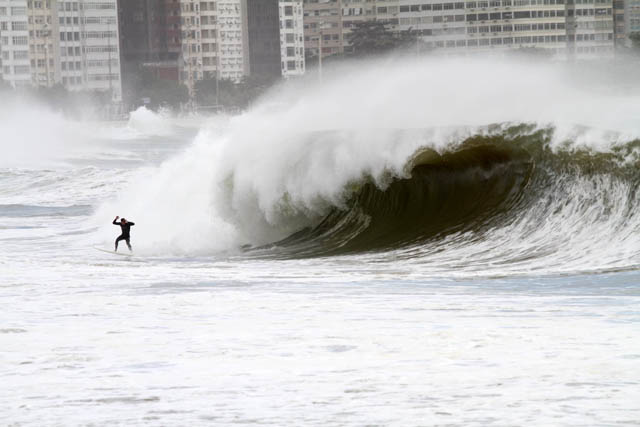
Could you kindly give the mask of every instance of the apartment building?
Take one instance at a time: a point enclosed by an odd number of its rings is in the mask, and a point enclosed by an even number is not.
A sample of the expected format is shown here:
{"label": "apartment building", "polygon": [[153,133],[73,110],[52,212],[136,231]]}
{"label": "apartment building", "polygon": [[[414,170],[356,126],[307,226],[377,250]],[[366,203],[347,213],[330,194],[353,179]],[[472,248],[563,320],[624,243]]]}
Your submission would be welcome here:
{"label": "apartment building", "polygon": [[58,44],[56,35],[59,34],[58,22],[55,18],[55,2],[47,1],[27,1],[27,6],[29,37],[29,50],[32,84],[36,86],[44,86],[49,87],[59,80],[59,63],[56,61]]}
{"label": "apartment building", "polygon": [[304,28],[304,17],[302,0],[279,0],[278,4],[279,14],[279,20],[280,64],[282,76],[286,78],[296,76],[304,75],[306,66],[305,61]]}
{"label": "apartment building", "polygon": [[614,32],[614,37],[615,45],[619,47],[624,47],[626,44],[627,37],[625,25],[625,0],[613,0],[613,10]]}
{"label": "apartment building", "polygon": [[370,20],[384,21],[393,29],[398,29],[400,8],[398,0],[304,0],[304,25],[305,47],[312,55],[317,55],[320,48],[324,57],[339,53],[349,52],[351,48],[348,43],[348,35],[353,27],[359,22]]}
{"label": "apartment building", "polygon": [[351,47],[347,44],[348,35],[353,27],[359,22],[374,19],[388,24],[391,28],[398,29],[399,21],[399,5],[398,0],[342,0],[342,16],[343,38],[345,42],[344,52],[351,52]]}
{"label": "apartment building", "polygon": [[640,32],[640,0],[614,0],[614,19],[615,37],[616,45],[623,48],[631,45],[629,38],[630,33]]}
{"label": "apartment building", "polygon": [[22,86],[51,86],[59,83],[71,90],[96,90],[108,92],[114,101],[120,101],[122,93],[118,40],[118,29],[116,7],[116,0],[0,0],[0,49],[3,60],[3,78],[15,87]]}
{"label": "apartment building", "polygon": [[215,1],[204,1],[200,3],[201,11],[200,23],[201,27],[202,65],[203,78],[210,79],[215,79],[219,71],[219,67],[218,32],[218,13]]}
{"label": "apartment building", "polygon": [[2,78],[14,87],[32,86],[32,79],[28,13],[27,0],[20,1],[10,0],[0,0],[0,56],[2,59]]}
{"label": "apartment building", "polygon": [[640,32],[640,0],[625,0],[625,30],[627,35],[634,32]]}
{"label": "apartment building", "polygon": [[[601,8],[596,8],[594,3],[583,5],[565,4],[565,0],[491,0],[443,2],[400,0],[398,29],[403,30],[413,29],[417,31],[426,48],[443,48],[447,49],[462,48],[477,50],[494,50],[520,48],[543,48],[560,55],[603,53],[604,47],[613,48],[613,26],[611,2]],[[603,26],[595,25],[600,21],[607,21]]]}
{"label": "apartment building", "polygon": [[612,0],[479,0],[473,1],[411,0],[378,1],[348,0],[305,0],[305,46],[314,53],[321,47],[323,56],[348,51],[347,34],[357,21],[376,19],[385,21],[398,31],[412,31],[420,38],[416,46],[417,55],[423,49],[490,51],[524,48],[538,48],[545,49],[560,57],[583,57],[612,54],[614,45],[614,24]]}
{"label": "apartment building", "polygon": [[180,0],[180,29],[181,51],[182,57],[180,75],[180,81],[186,84],[193,97],[195,81],[206,79],[227,79],[238,81],[249,72],[248,59],[246,52],[247,41],[246,18],[246,0],[219,0],[211,1],[189,0]]}
{"label": "apartment building", "polygon": [[220,77],[224,79],[239,80],[245,75],[249,74],[249,63],[247,51],[248,47],[248,31],[246,17],[246,0],[218,0],[217,4],[218,18],[218,31],[219,61]]}
{"label": "apartment building", "polygon": [[165,28],[167,32],[166,36],[167,44],[167,50],[174,56],[180,56],[182,48],[181,35],[181,4],[176,0],[164,0],[165,22]]}
{"label": "apartment building", "polygon": [[274,78],[282,76],[286,78],[304,74],[305,69],[303,21],[303,7],[302,0],[247,0],[247,23],[249,62],[251,75]]}
{"label": "apartment building", "polygon": [[194,90],[195,81],[203,79],[202,38],[201,40],[200,0],[180,0],[180,8],[181,48],[182,60],[179,64],[181,68],[180,75],[180,81],[188,87],[190,96],[194,95]]}
{"label": "apartment building", "polygon": [[567,4],[567,21],[566,19],[568,41],[567,50],[570,56],[574,55],[578,57],[588,57],[595,54],[600,56],[604,55],[613,54],[615,39],[614,35],[613,4],[611,0],[574,0]]}
{"label": "apartment building", "polygon": [[[250,73],[286,77],[303,74],[305,70],[302,0],[226,0],[120,0],[121,47],[127,73],[126,81],[135,81],[141,69],[152,70],[157,78],[171,78],[170,65],[175,60],[175,79],[188,87],[191,97],[195,95],[196,82],[200,80],[226,79],[238,81]],[[131,61],[137,66],[128,66]]]}
{"label": "apartment building", "polygon": [[109,92],[113,101],[120,101],[122,97],[122,91],[117,6],[117,0],[57,0],[57,15],[59,27],[60,63],[60,73],[61,83],[66,87],[73,89],[99,90]]}
{"label": "apartment building", "polygon": [[310,54],[316,56],[321,55],[323,58],[331,55],[344,53],[345,47],[344,29],[342,24],[343,20],[342,1],[338,0],[304,0],[304,24],[303,24],[305,43],[305,50]]}

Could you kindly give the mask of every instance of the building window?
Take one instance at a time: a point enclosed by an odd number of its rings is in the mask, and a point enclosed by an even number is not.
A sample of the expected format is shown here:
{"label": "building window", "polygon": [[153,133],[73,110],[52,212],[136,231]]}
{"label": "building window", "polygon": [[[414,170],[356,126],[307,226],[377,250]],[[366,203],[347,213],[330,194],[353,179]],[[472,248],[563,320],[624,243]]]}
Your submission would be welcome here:
{"label": "building window", "polygon": [[28,43],[28,37],[26,36],[13,36],[12,39],[13,45],[27,45]]}

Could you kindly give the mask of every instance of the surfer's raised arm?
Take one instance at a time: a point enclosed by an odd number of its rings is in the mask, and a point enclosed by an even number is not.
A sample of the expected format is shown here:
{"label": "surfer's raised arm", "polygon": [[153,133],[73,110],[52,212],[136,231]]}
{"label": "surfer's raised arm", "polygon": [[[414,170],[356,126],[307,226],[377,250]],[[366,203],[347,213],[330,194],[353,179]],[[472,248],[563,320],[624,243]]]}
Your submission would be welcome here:
{"label": "surfer's raised arm", "polygon": [[114,225],[121,225],[116,222],[118,220],[119,216],[116,216],[113,222],[111,223]]}

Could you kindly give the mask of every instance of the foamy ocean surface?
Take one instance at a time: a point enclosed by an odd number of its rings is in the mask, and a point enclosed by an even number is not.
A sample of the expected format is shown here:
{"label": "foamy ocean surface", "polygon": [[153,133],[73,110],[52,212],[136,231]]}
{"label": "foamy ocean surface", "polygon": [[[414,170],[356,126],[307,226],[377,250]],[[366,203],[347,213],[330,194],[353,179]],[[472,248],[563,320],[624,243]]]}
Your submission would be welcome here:
{"label": "foamy ocean surface", "polygon": [[[159,425],[462,426],[603,426],[640,425],[640,95],[632,90],[607,91],[574,82],[560,66],[448,60],[437,63],[379,63],[360,72],[356,81],[342,68],[319,85],[305,80],[277,88],[247,113],[232,117],[176,117],[139,108],[126,123],[104,124],[74,121],[27,103],[0,109],[0,424],[12,426]],[[110,223],[116,215],[132,220],[132,257],[101,252],[110,249],[120,229]],[[464,79],[470,71],[487,85]]]}

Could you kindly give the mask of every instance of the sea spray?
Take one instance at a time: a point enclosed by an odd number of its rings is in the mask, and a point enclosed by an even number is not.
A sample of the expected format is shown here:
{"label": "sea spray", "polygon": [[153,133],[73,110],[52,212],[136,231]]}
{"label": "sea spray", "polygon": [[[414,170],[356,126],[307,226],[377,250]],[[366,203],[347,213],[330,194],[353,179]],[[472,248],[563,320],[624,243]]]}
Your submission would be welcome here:
{"label": "sea spray", "polygon": [[130,113],[127,127],[130,130],[141,136],[161,136],[170,134],[172,131],[172,124],[169,113],[165,111],[161,111],[157,113],[150,110],[143,106]]}
{"label": "sea spray", "polygon": [[[530,153],[530,167],[539,167],[541,153],[546,157],[583,150],[596,156],[630,144],[640,133],[637,121],[627,119],[640,116],[640,103],[637,95],[607,95],[571,81],[572,68],[561,64],[538,64],[476,59],[417,60],[405,60],[347,64],[328,72],[322,84],[309,79],[288,83],[274,89],[250,111],[225,121],[217,120],[203,128],[190,149],[137,179],[117,200],[107,202],[96,214],[94,221],[104,221],[114,210],[125,211],[141,225],[137,230],[140,250],[158,254],[203,254],[277,242],[299,231],[316,227],[332,212],[348,210],[360,190],[370,183],[382,192],[395,180],[409,179],[414,171],[408,166],[416,154],[426,149],[453,153],[476,136],[496,137],[504,144],[524,144],[518,150],[534,147],[539,153]],[[548,218],[550,229],[528,222],[526,215],[508,217],[508,223],[492,222],[491,235],[485,233],[481,242],[470,224],[450,235],[439,234],[447,254],[484,259],[513,266],[521,271],[538,264],[536,259],[562,254],[578,254],[558,262],[557,269],[628,265],[635,254],[632,237],[639,218],[622,216],[636,205],[636,177],[624,182],[604,170],[594,175],[585,174],[568,162],[565,169],[555,169],[550,161],[547,169],[534,169],[544,175],[548,188],[521,195],[538,217]],[[612,226],[624,230],[620,247],[626,260],[617,262],[621,254],[612,244],[606,248],[595,246]],[[597,211],[595,203],[605,194],[614,194],[620,198]],[[593,257],[600,251],[611,251],[602,264],[594,263]],[[411,249],[421,261],[431,248]],[[461,232],[465,237],[452,246],[447,243]],[[570,246],[582,238],[577,252]],[[551,245],[545,236],[563,245]],[[502,255],[516,252],[520,258]],[[589,231],[596,229],[601,233],[598,237]]]}
{"label": "sea spray", "polygon": [[45,166],[64,163],[64,159],[84,152],[91,151],[93,147],[87,146],[83,143],[91,134],[91,128],[83,123],[66,118],[61,113],[57,113],[44,106],[21,100],[11,102],[0,106],[0,128],[2,132],[0,140],[0,167],[6,168],[10,167]]}

